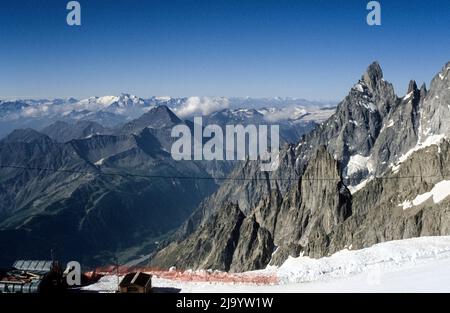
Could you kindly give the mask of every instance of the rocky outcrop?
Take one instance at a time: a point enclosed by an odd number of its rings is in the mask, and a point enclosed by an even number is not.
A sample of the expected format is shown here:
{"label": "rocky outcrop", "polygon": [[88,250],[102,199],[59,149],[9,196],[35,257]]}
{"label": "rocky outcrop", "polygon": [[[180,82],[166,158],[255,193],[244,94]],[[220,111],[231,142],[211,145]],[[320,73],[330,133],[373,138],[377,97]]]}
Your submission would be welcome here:
{"label": "rocky outcrop", "polygon": [[232,263],[230,267],[230,271],[237,272],[251,270],[257,268],[264,268],[270,261],[274,247],[273,239],[271,233],[266,229],[260,226],[254,215],[253,215],[244,219],[244,220],[240,230],[240,234],[238,243],[233,254]]}
{"label": "rocky outcrop", "polygon": [[254,216],[246,217],[237,205],[228,204],[228,206],[212,215],[208,221],[200,227],[190,236],[186,239],[169,245],[159,254],[154,257],[149,265],[156,266],[167,262],[177,267],[195,269],[199,268],[210,269],[210,268],[227,271],[239,271],[265,267],[269,263],[273,249],[273,241],[270,233],[258,224]]}

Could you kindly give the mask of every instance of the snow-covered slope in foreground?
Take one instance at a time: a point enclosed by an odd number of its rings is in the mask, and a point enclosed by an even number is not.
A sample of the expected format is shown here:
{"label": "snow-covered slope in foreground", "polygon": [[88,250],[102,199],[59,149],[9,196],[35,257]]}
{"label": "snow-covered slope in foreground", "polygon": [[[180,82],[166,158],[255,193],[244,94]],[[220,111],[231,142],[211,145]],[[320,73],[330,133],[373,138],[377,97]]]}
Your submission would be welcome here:
{"label": "snow-covered slope in foreground", "polygon": [[450,236],[443,237],[424,237],[393,241],[377,244],[371,247],[359,250],[343,250],[332,255],[333,256],[317,259],[313,259],[308,257],[288,258],[280,268],[270,267],[265,271],[270,271],[275,270],[282,283],[297,283],[336,278],[371,271],[385,272],[393,269],[404,268],[436,260],[440,260],[450,258]]}
{"label": "snow-covered slope in foreground", "polygon": [[[153,277],[153,287],[180,289],[180,292],[287,292],[450,292],[450,235],[440,237],[424,237],[381,243],[362,250],[343,250],[329,257],[318,259],[312,259],[307,257],[289,258],[280,268],[270,267],[261,271],[251,272],[250,274],[270,275],[274,273],[279,277],[280,283],[271,285],[256,285],[208,282],[193,282],[175,281]],[[89,286],[90,290],[100,289],[107,290],[118,281],[110,276],[103,278],[97,285]]]}
{"label": "snow-covered slope in foreground", "polygon": [[377,271],[376,269],[366,271],[362,273],[339,278],[314,281],[315,282],[294,283],[271,285],[254,285],[209,283],[179,282],[157,279],[154,281],[154,285],[158,287],[181,289],[180,292],[185,293],[281,293],[285,292],[296,293],[322,292],[331,293],[343,293],[347,292],[354,293],[391,293],[414,292],[450,292],[450,258],[439,260],[431,260],[427,263],[417,264],[413,266],[402,266],[395,269]]}

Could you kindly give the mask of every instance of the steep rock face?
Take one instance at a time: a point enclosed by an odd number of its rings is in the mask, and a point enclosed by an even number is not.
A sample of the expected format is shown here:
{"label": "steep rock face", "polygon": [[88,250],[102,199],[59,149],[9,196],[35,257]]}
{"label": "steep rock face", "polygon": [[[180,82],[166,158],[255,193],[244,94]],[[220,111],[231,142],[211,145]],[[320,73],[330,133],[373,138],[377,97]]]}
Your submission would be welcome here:
{"label": "steep rock face", "polygon": [[[404,201],[431,190],[436,183],[448,176],[445,169],[450,167],[446,143],[412,153],[415,149],[423,148],[420,143],[430,136],[446,130],[440,117],[444,108],[448,103],[448,65],[434,78],[429,93],[423,85],[419,91],[414,81],[410,82],[407,95],[402,99],[395,96],[392,85],[384,81],[379,64],[373,63],[339,106],[336,113],[310,133],[303,136],[297,146],[286,146],[279,152],[280,168],[272,173],[261,173],[257,162],[247,162],[234,170],[231,177],[246,177],[244,181],[231,181],[224,183],[216,193],[204,201],[200,207],[177,233],[178,238],[188,238],[196,228],[207,223],[211,215],[221,210],[221,204],[228,200],[239,204],[247,216],[254,216],[259,225],[269,231],[277,248],[270,264],[281,264],[289,255],[298,256],[301,252],[314,257],[321,257],[347,247],[362,248],[381,241],[405,238],[430,234],[448,234],[449,228],[448,198],[437,204],[427,203],[409,210],[403,210],[399,205]],[[423,132],[425,113],[428,120],[434,120],[435,133]],[[170,260],[157,257],[165,253],[163,248],[156,256],[161,266],[170,266]],[[242,270],[245,266],[236,264],[232,270]],[[178,260],[181,265],[184,257],[182,251]],[[183,248],[183,242],[178,241],[178,246]],[[346,185],[351,185],[352,195]],[[446,99],[441,104],[437,99]],[[359,188],[354,186],[363,181]]]}
{"label": "steep rock face", "polygon": [[288,255],[298,256],[301,251],[306,255],[317,257],[326,256],[345,248],[361,249],[380,242],[422,236],[446,235],[450,234],[450,200],[449,196],[436,204],[432,197],[418,205],[404,205],[418,196],[425,194],[434,188],[437,184],[450,178],[450,142],[446,140],[439,145],[433,145],[427,148],[421,149],[414,153],[394,171],[383,177],[375,178],[367,183],[365,187],[352,196],[352,214],[344,222],[335,224],[329,232],[325,227],[318,227],[301,247],[292,242],[283,249],[279,249],[272,259],[272,264],[281,265]]}
{"label": "steep rock face", "polygon": [[230,271],[235,272],[247,271],[256,268],[264,268],[269,263],[274,247],[273,239],[271,233],[266,229],[260,226],[253,214],[252,216],[245,218],[240,230],[239,240],[234,252],[231,266],[230,267]]}
{"label": "steep rock face", "polygon": [[399,157],[415,146],[418,140],[418,134],[420,126],[420,106],[424,99],[424,92],[417,89],[416,81],[411,81],[409,85],[408,92],[404,98],[400,100],[399,104],[383,122],[383,126],[372,150],[371,158],[367,161],[373,164],[373,171],[372,176],[382,175]]}
{"label": "steep rock face", "polygon": [[[295,154],[293,146],[289,145],[280,150],[279,161],[279,166],[277,170],[270,172],[261,172],[259,163],[254,161],[246,161],[238,164],[229,175],[227,180],[223,181],[220,187],[215,193],[203,200],[199,206],[187,220],[176,232],[169,240],[179,241],[191,235],[193,231],[201,225],[207,222],[210,216],[223,208],[224,203],[236,203],[245,215],[250,215],[255,207],[268,207],[272,204],[282,202],[282,197],[297,185],[298,181],[298,177],[295,171]],[[277,212],[271,209],[264,212],[256,210],[258,221],[262,222],[264,227],[268,229],[272,232],[276,221]],[[257,214],[262,214],[261,219]],[[270,218],[266,217],[270,214]]]}
{"label": "steep rock face", "polygon": [[163,266],[167,263],[178,267],[196,269],[200,268],[207,269],[217,269],[227,271],[239,271],[265,267],[269,263],[274,246],[270,232],[260,226],[256,221],[254,216],[246,217],[237,205],[228,204],[225,208],[210,216],[207,223],[203,224],[187,238],[179,242],[174,242],[169,245],[152,259],[150,263],[151,266]]}
{"label": "steep rock face", "polygon": [[431,83],[430,88],[423,105],[421,118],[420,141],[424,142],[428,136],[443,134],[449,136],[450,134],[450,123],[448,122],[450,119],[450,61],[443,68],[433,79]]}
{"label": "steep rock face", "polygon": [[417,205],[404,205],[420,195],[424,195],[439,183],[450,178],[450,145],[448,141],[444,141],[439,147],[435,145],[415,152],[406,162],[402,163],[398,172],[385,179],[381,178],[370,181],[365,188],[355,193],[353,197],[353,213],[351,217],[334,229],[328,249],[322,248],[320,255],[326,255],[350,246],[355,249],[366,247],[380,242],[422,236],[446,235],[450,234],[450,198],[448,197],[436,203],[432,197]]}
{"label": "steep rock face", "polygon": [[320,147],[311,163],[309,163],[299,184],[299,191],[292,192],[286,197],[281,206],[275,231],[275,243],[278,247],[273,259],[284,260],[288,255],[297,254],[301,251],[308,251],[310,256],[320,255],[314,250],[315,245],[322,246],[337,225],[341,224],[352,215],[351,194],[342,181],[339,171],[339,163],[326,151],[325,147]]}
{"label": "steep rock face", "polygon": [[[242,222],[230,266],[226,267],[221,263],[211,263],[211,253],[205,254],[197,251],[207,247],[215,247],[215,253],[219,253],[224,236],[210,236],[218,231],[222,233],[224,222],[220,222],[223,215],[227,216],[225,225],[230,229],[229,223],[236,223],[236,218],[229,218],[235,214],[226,213],[229,208],[211,213],[192,234],[186,235],[185,239],[171,244],[154,256],[150,264],[160,266],[172,264],[186,268],[204,268],[205,263],[214,268],[219,264],[221,270],[242,271],[265,267],[270,260],[274,247],[277,246],[277,254],[288,255],[293,248],[299,251],[316,243],[318,234],[325,237],[329,235],[335,226],[345,221],[351,214],[351,197],[350,193],[341,180],[338,163],[323,147],[317,151],[313,162],[309,164],[301,180],[298,192],[287,193],[287,198],[282,201],[280,190],[275,189],[271,194],[264,196],[259,206],[252,210],[247,210],[249,215]],[[192,243],[197,242],[197,238],[211,238],[194,247]]]}
{"label": "steep rock face", "polygon": [[[325,147],[320,147],[312,161],[308,166],[307,169],[301,179],[300,187],[301,191],[303,211],[310,210],[310,215],[314,218],[309,218],[310,222],[316,219],[316,223],[320,223],[324,230],[328,234],[332,231],[333,227],[341,223],[352,214],[351,209],[351,194],[341,180],[339,168],[339,163],[326,151]],[[308,235],[306,232],[304,235]]]}
{"label": "steep rock face", "polygon": [[[152,260],[151,265],[156,266],[160,265],[161,260],[168,261],[173,265],[185,268],[212,268],[229,271],[233,260],[233,256],[240,240],[240,233],[245,217],[239,207],[235,205],[230,204],[222,210],[212,215],[208,222],[199,227],[190,237],[178,243],[173,243],[170,245]],[[244,232],[249,231],[251,227],[246,221],[244,228]]]}

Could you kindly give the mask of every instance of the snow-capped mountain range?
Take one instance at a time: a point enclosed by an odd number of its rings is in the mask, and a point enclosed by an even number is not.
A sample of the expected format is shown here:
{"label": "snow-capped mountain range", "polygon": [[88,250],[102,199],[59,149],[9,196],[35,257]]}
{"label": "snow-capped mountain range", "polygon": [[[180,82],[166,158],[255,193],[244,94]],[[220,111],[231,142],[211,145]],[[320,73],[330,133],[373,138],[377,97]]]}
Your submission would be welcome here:
{"label": "snow-capped mountain range", "polygon": [[9,100],[0,100],[0,138],[15,129],[31,127],[37,129],[41,129],[59,120],[68,121],[89,121],[96,122],[106,127],[113,127],[139,117],[153,108],[162,105],[166,105],[181,118],[189,119],[193,116],[203,115],[207,116],[219,111],[227,111],[229,116],[232,120],[257,119],[265,120],[270,123],[288,120],[298,120],[302,118],[306,120],[323,120],[333,113],[333,103],[322,103],[293,98],[260,98],[188,97],[181,98],[163,97],[153,97],[146,99],[126,93],[115,96],[90,97],[81,101],[73,98],[46,100],[48,99],[36,100],[23,99]]}

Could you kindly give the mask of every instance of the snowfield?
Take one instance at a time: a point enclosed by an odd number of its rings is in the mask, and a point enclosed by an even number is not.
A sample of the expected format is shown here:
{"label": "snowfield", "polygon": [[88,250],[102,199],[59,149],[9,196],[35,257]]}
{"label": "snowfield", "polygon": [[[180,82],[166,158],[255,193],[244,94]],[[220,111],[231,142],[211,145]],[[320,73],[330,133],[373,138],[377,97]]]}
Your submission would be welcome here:
{"label": "snowfield", "polygon": [[318,259],[314,259],[307,257],[289,258],[280,268],[273,268],[269,267],[267,270],[276,270],[281,282],[288,283],[299,283],[333,279],[361,273],[377,272],[381,273],[400,268],[405,268],[432,261],[450,258],[450,236],[445,237],[425,237],[394,241],[377,244],[371,247],[359,250],[350,250],[346,249],[338,252],[329,257]]}
{"label": "snowfield", "polygon": [[[276,274],[280,283],[264,285],[232,283],[178,281],[153,277],[153,285],[156,291],[189,292],[211,293],[266,292],[450,292],[450,235],[440,237],[423,237],[382,243],[360,250],[343,250],[329,257],[314,259],[307,257],[290,258],[280,267],[270,266],[264,270],[249,272],[249,274],[269,275]],[[117,285],[117,277],[113,275],[103,277],[97,284],[82,288],[86,290],[110,292],[115,290]]]}

